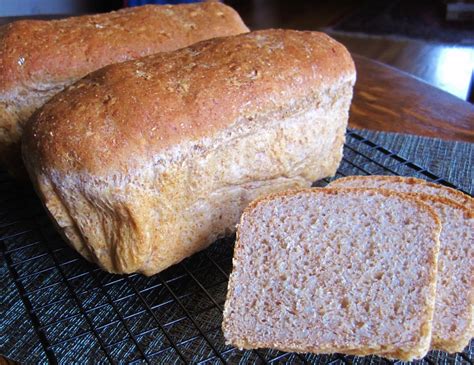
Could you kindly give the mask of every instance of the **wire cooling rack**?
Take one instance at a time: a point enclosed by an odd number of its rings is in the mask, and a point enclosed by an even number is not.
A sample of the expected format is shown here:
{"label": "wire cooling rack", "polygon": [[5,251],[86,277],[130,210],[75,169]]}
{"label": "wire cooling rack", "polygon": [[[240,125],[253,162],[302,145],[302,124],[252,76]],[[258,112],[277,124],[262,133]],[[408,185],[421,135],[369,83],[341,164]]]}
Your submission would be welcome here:
{"label": "wire cooling rack", "polygon": [[[241,351],[225,344],[221,329],[222,313],[231,266],[234,238],[220,240],[207,249],[157,275],[146,277],[137,274],[127,275],[112,275],[85,261],[62,241],[55,231],[32,191],[21,190],[4,174],[0,174],[0,239],[3,256],[3,283],[9,283],[9,301],[14,300],[16,311],[11,310],[0,319],[5,338],[3,350],[8,357],[24,362],[77,363],[161,363],[165,364],[184,363],[257,363],[374,364],[394,363],[376,356],[364,357],[346,356],[341,354],[321,355],[286,353],[273,350]],[[336,176],[378,174],[415,176],[453,187],[449,182],[349,130],[342,163]],[[474,340],[470,345],[461,353],[451,355],[438,351],[431,351],[419,364],[473,364]],[[325,186],[328,179],[316,182],[313,186]]]}

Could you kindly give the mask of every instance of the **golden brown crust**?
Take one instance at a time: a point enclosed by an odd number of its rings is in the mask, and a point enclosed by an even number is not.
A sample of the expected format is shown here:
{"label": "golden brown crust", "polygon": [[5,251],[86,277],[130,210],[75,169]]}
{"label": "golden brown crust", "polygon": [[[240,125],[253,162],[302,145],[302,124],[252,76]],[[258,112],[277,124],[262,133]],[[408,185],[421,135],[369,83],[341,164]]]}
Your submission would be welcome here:
{"label": "golden brown crust", "polygon": [[457,209],[462,210],[464,215],[466,219],[470,219],[474,216],[474,212],[467,206],[465,206],[449,198],[442,196],[435,196],[430,194],[419,192],[415,192],[411,193],[402,193],[414,197],[424,202],[436,203],[440,203],[444,205],[447,205],[453,208]]}
{"label": "golden brown crust", "polygon": [[141,272],[151,276],[212,243],[216,238],[233,231],[244,207],[256,197],[294,187],[309,186],[312,181],[334,175],[340,162],[355,74],[354,64],[344,47],[321,33],[269,30],[241,36],[214,39],[177,51],[155,55],[105,68],[90,75],[55,97],[34,116],[24,135],[23,156],[35,189],[58,224],[59,230],[82,255],[110,272]]}
{"label": "golden brown crust", "polygon": [[24,20],[11,23],[0,27],[0,162],[15,174],[21,173],[21,158],[18,152],[23,125],[32,113],[58,92],[87,74],[109,64],[128,60],[159,52],[175,50],[205,39],[242,33],[249,31],[236,12],[231,8],[218,2],[203,2],[205,3],[168,6],[158,6],[152,5],[130,8],[104,14],[82,16],[50,21],[34,20]]}
{"label": "golden brown crust", "polygon": [[13,88],[40,83],[54,83],[77,79],[97,69],[109,64],[137,58],[152,53],[174,50],[192,44],[197,41],[215,37],[241,33],[248,30],[238,15],[233,9],[218,2],[206,2],[197,4],[159,6],[151,5],[129,8],[102,14],[73,17],[60,20],[23,20],[10,23],[2,27],[0,33],[0,94],[7,93]]}
{"label": "golden brown crust", "polygon": [[251,121],[255,114],[276,111],[289,103],[303,103],[314,93],[354,79],[354,67],[351,57],[344,47],[323,33],[282,30],[266,30],[236,36],[209,40],[172,53],[152,55],[138,60],[108,66],[91,74],[55,97],[34,115],[25,132],[24,145],[24,157],[33,161],[31,165],[46,167],[60,173],[79,171],[103,176],[111,171],[126,172],[144,161],[148,161],[161,150],[184,141],[203,138],[227,127],[241,116]]}
{"label": "golden brown crust", "polygon": [[459,203],[472,208],[474,207],[474,202],[473,198],[465,194],[460,191],[443,185],[430,182],[422,179],[411,177],[396,176],[382,175],[374,175],[364,176],[359,175],[355,176],[349,176],[340,178],[331,182],[329,186],[334,187],[339,186],[337,184],[355,181],[373,180],[403,183],[409,185],[424,185],[437,190],[443,191],[453,200]]}

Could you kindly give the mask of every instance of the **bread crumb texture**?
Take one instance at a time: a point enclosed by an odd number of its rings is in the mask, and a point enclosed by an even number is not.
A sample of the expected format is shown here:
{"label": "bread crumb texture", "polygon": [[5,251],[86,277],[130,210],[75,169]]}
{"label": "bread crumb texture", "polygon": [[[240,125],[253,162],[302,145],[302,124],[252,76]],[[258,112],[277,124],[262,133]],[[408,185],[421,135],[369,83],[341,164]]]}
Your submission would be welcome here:
{"label": "bread crumb texture", "polygon": [[290,351],[324,353],[338,352],[361,355],[386,353],[404,360],[423,357],[429,349],[434,302],[440,223],[430,208],[416,200],[392,193],[360,189],[312,189],[275,195],[251,204],[243,214],[238,230],[238,236],[224,314],[223,329],[227,342],[241,348],[267,347]]}
{"label": "bread crumb texture", "polygon": [[467,346],[474,335],[474,211],[471,197],[457,190],[423,180],[409,177],[389,176],[352,176],[333,181],[329,187],[351,187],[382,188],[411,194],[432,207],[442,222],[442,229],[440,239],[440,249],[435,312],[433,321],[432,348],[452,352],[460,352]]}

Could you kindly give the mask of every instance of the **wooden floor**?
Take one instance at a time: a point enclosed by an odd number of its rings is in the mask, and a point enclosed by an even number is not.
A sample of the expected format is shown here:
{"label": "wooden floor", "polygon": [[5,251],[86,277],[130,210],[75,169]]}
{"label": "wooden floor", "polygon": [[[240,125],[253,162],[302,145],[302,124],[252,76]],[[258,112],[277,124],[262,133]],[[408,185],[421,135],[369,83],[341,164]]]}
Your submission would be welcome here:
{"label": "wooden floor", "polygon": [[[440,44],[430,42],[408,39],[329,31],[331,35],[345,45],[352,52],[386,63],[421,79],[464,100],[468,100],[471,80],[473,76],[474,60],[474,47]],[[237,9],[251,29],[276,28],[285,28],[315,30],[326,30],[345,16],[351,15],[363,1],[329,0],[312,1],[296,0],[291,1],[279,0],[254,0],[240,1],[227,1]]]}

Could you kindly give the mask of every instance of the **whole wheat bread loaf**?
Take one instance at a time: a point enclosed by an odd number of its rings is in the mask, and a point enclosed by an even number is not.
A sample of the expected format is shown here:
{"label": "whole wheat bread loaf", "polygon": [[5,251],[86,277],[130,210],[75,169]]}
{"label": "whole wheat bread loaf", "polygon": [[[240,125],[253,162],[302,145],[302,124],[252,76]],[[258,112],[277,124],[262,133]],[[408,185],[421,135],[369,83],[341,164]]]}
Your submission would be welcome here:
{"label": "whole wheat bread loaf", "polygon": [[323,353],[339,352],[358,355],[379,354],[390,354],[404,360],[423,357],[429,349],[435,296],[437,263],[441,225],[439,219],[429,206],[416,199],[392,192],[372,189],[308,189],[277,194],[251,203],[242,216],[238,229],[233,264],[224,311],[223,330],[227,343],[246,349],[266,347],[289,351]]}
{"label": "whole wheat bread loaf", "polygon": [[309,186],[316,179],[334,175],[340,163],[356,70],[349,53],[343,46],[323,33],[282,30],[266,30],[230,37],[216,38],[173,52],[157,54],[136,60],[108,66],[91,74],[54,97],[28,122],[23,141],[23,157],[36,190],[66,239],[85,257],[113,273],[138,272],[153,274],[206,247],[218,237],[234,231],[242,211],[250,201],[262,195],[291,188]]}
{"label": "whole wheat bread loaf", "polygon": [[[352,186],[390,189],[394,191],[409,192],[431,206],[438,215],[442,223],[442,229],[440,239],[440,248],[436,304],[433,325],[432,348],[452,352],[458,352],[464,349],[474,335],[474,214],[470,206],[470,197],[460,192],[434,184],[428,183],[423,180],[410,178],[382,176],[366,177],[354,176],[336,180],[328,186],[333,187],[352,187]],[[445,197],[456,198],[458,202],[464,202],[467,207]],[[434,193],[438,195],[429,195]]]}
{"label": "whole wheat bread loaf", "polygon": [[41,106],[54,95],[87,74],[106,65],[137,58],[159,52],[176,50],[202,40],[220,36],[228,36],[249,31],[238,15],[232,8],[218,2],[205,2],[196,4],[157,6],[151,5],[124,9],[113,12],[95,15],[88,15],[57,20],[23,20],[10,23],[0,27],[0,163],[20,179],[24,173],[20,150],[20,140],[25,122]]}

